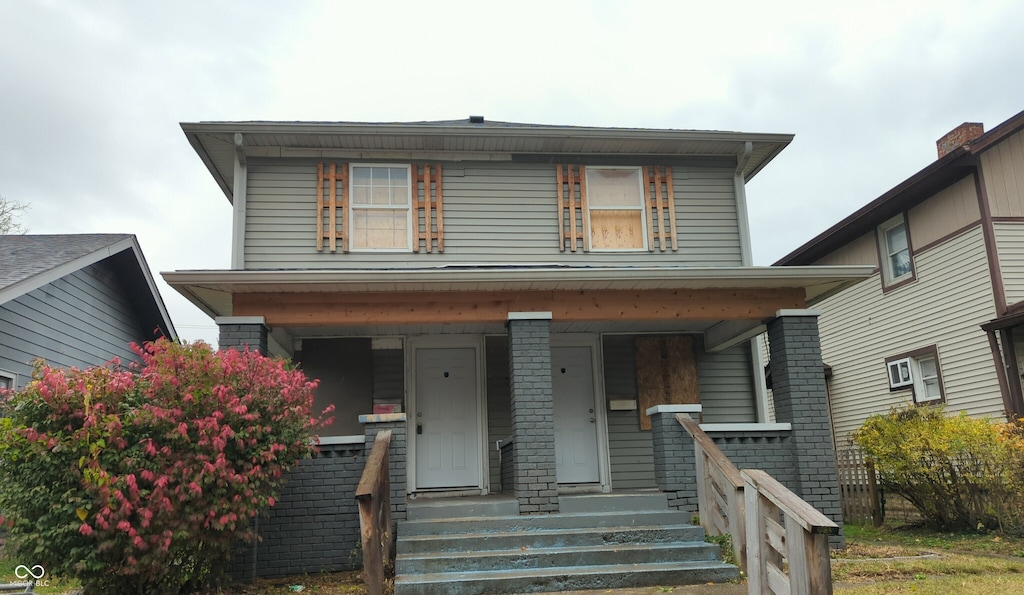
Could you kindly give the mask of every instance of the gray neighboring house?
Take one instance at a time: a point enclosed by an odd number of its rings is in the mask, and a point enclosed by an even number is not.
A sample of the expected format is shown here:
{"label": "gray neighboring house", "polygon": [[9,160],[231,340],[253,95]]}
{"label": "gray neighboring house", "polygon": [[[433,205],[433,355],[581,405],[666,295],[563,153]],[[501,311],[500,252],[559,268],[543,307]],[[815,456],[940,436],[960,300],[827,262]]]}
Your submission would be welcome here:
{"label": "gray neighboring house", "polygon": [[86,367],[102,364],[116,357],[127,363],[138,359],[128,346],[163,336],[176,341],[177,336],[136,237],[130,234],[76,234],[72,235],[0,235],[0,388],[22,387],[31,377],[34,361],[40,357],[49,364],[64,367]]}

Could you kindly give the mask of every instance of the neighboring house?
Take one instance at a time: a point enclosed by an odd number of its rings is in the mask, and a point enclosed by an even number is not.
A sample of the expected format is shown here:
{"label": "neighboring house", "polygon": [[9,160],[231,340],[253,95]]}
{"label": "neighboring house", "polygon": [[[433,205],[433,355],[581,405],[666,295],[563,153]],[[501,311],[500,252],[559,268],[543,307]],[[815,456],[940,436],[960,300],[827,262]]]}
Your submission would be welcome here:
{"label": "neighboring house", "polygon": [[136,238],[129,234],[77,234],[73,235],[0,235],[0,388],[19,388],[31,379],[34,360],[41,359],[52,366],[81,368],[103,364],[116,357],[125,362],[138,360],[129,345],[163,337],[176,341],[176,334]]}
{"label": "neighboring house", "polygon": [[[396,518],[405,518],[406,498],[499,493],[515,496],[520,514],[556,513],[565,494],[663,489],[676,509],[694,510],[693,460],[673,461],[658,432],[692,450],[692,444],[669,414],[681,408],[701,415],[706,427],[743,466],[763,466],[830,515],[839,515],[823,381],[805,370],[820,370],[815,313],[804,310],[808,301],[865,277],[866,267],[752,267],[744,185],[791,141],[790,135],[532,125],[470,120],[403,123],[202,122],[182,124],[184,133],[234,208],[232,269],[164,272],[168,283],[219,322],[221,348],[245,345],[295,359],[310,376],[320,378],[316,407],[335,405],[335,421],[322,438],[321,452],[362,453],[364,437],[382,426],[394,428],[404,453],[392,469]],[[768,423],[760,355],[751,339],[767,328],[776,339],[776,424]],[[334,456],[338,466],[317,458],[319,474],[352,474],[351,458]],[[311,479],[302,490],[310,516],[323,496]],[[310,557],[276,571],[314,568]],[[281,550],[270,556],[285,565],[294,552]]]}
{"label": "neighboring house", "polygon": [[937,141],[939,159],[778,261],[777,266],[868,264],[876,270],[867,280],[813,303],[821,311],[820,326],[823,359],[830,367],[829,388],[833,421],[839,445],[870,416],[900,405],[944,403],[947,409],[981,417],[1024,416],[1021,383],[1024,362],[1024,187],[1024,111],[984,134],[982,124],[966,123]]}

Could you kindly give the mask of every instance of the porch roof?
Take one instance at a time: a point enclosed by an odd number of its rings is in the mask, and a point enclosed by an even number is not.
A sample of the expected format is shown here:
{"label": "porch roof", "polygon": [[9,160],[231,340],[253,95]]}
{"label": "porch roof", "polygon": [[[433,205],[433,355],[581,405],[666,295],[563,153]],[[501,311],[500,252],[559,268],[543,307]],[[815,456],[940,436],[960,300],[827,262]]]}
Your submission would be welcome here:
{"label": "porch roof", "polygon": [[506,267],[455,265],[427,268],[400,268],[345,270],[201,270],[162,272],[168,284],[212,317],[233,315],[233,295],[250,293],[349,293],[392,292],[396,293],[486,291],[493,292],[615,290],[642,291],[651,290],[803,289],[806,301],[813,302],[867,278],[874,269],[869,266],[809,266],[695,268],[671,267],[573,267],[552,264],[546,265]]}

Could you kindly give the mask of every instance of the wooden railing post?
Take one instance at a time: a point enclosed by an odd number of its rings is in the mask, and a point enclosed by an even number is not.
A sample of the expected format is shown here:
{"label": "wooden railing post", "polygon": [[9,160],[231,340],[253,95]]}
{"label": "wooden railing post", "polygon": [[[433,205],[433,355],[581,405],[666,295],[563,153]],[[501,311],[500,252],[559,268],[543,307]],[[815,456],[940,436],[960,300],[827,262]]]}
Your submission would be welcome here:
{"label": "wooden railing post", "polygon": [[392,434],[391,429],[378,432],[355,494],[358,503],[363,555],[363,578],[370,595],[383,595],[386,581],[394,554],[394,547],[391,531],[390,498],[390,475],[388,461],[388,450]]}
{"label": "wooden railing post", "polygon": [[[839,528],[836,524],[762,470],[742,470],[741,475],[745,483],[748,567],[748,592],[754,595],[765,593],[808,595],[828,595],[833,592],[832,587],[828,537],[839,533]],[[788,574],[783,563],[784,558],[788,563]]]}
{"label": "wooden railing post", "polygon": [[747,571],[747,552],[743,489],[744,484],[739,471],[710,438],[690,416],[684,413],[678,413],[676,419],[694,440],[695,449],[698,510],[701,525],[709,535],[731,534],[734,554],[740,570]]}

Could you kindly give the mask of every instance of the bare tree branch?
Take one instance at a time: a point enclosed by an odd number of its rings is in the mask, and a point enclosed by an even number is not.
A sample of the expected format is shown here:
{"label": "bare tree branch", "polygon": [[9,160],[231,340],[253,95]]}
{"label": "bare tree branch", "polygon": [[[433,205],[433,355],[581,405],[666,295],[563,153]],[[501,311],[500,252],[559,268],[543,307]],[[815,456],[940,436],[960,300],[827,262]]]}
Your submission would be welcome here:
{"label": "bare tree branch", "polygon": [[28,230],[17,220],[17,216],[22,212],[28,209],[29,205],[15,201],[10,201],[0,195],[0,235],[6,235],[25,234]]}

